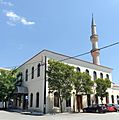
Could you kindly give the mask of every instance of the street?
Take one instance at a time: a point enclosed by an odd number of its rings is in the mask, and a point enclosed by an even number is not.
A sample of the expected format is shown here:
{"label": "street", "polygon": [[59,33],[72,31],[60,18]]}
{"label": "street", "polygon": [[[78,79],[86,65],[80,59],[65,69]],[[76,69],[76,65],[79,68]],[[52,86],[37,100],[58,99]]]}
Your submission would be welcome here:
{"label": "street", "polygon": [[115,120],[119,120],[119,113],[117,112],[103,114],[91,113],[62,113],[61,115],[61,113],[53,115],[49,114],[43,115],[44,116],[36,115],[37,116],[33,115],[27,115],[15,112],[11,112],[3,111],[1,109],[0,114],[0,120],[108,120],[112,119]]}

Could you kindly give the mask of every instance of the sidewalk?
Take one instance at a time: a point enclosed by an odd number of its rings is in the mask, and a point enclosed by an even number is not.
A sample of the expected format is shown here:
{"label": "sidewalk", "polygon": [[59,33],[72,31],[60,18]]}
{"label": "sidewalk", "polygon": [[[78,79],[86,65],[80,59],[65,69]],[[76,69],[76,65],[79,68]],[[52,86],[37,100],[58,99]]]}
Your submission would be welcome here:
{"label": "sidewalk", "polygon": [[8,109],[7,111],[11,112],[15,112],[28,115],[42,115],[44,114],[38,111],[28,110],[16,109]]}

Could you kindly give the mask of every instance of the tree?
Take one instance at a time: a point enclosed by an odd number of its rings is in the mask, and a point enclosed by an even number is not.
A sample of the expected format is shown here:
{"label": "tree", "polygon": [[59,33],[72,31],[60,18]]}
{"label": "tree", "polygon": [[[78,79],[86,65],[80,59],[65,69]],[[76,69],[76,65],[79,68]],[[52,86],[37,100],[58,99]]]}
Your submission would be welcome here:
{"label": "tree", "polygon": [[73,82],[74,86],[75,91],[76,89],[76,94],[78,94],[80,92],[87,94],[89,94],[94,93],[92,91],[92,87],[94,84],[95,83],[91,80],[91,76],[88,74],[84,72],[83,73],[79,72],[75,72],[75,78]]}
{"label": "tree", "polygon": [[[79,72],[75,72],[73,83],[75,91],[76,91],[76,96],[79,94],[92,94],[93,92],[92,91],[92,87],[94,84],[95,83],[91,80],[91,76],[88,74],[84,72],[83,73]],[[80,108],[78,108],[79,113],[80,112]],[[75,112],[75,107],[73,111]]]}
{"label": "tree", "polygon": [[1,69],[0,72],[0,101],[6,102],[6,100],[7,102],[11,94],[15,88],[15,83],[16,77],[15,72],[16,74],[16,70],[7,70]]}
{"label": "tree", "polygon": [[72,79],[74,72],[74,67],[63,63],[64,62],[60,62],[53,60],[49,60],[48,62],[49,66],[48,64],[48,70],[47,72],[48,76],[49,90],[52,91],[57,91],[59,99],[60,99],[60,104],[61,112],[63,112],[62,109],[62,105],[63,99],[66,99],[70,97],[71,96],[72,86],[72,81],[73,77]]}
{"label": "tree", "polygon": [[110,80],[106,78],[106,79],[99,78],[95,80],[96,86],[96,93],[100,98],[102,104],[103,102],[103,98],[107,96],[108,93],[106,92],[109,87],[110,89],[111,85],[111,81]]}

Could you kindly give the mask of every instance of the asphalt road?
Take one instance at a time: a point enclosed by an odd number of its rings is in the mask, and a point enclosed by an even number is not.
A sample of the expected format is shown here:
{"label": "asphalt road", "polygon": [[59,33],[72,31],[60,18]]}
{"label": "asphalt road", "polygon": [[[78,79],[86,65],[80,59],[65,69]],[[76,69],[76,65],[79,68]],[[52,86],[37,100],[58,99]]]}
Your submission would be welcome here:
{"label": "asphalt road", "polygon": [[14,112],[0,111],[0,120],[119,120],[119,112],[107,113],[103,114],[91,113],[70,113],[56,114],[54,115],[48,114],[40,116],[41,115],[28,115]]}

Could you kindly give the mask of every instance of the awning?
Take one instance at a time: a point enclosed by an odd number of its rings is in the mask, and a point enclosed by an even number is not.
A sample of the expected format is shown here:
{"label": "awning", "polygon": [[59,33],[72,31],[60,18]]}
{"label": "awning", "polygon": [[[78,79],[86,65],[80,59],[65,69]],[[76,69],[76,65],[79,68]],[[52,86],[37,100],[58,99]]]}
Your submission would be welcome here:
{"label": "awning", "polygon": [[23,86],[16,86],[16,88],[14,92],[16,94],[28,94],[28,88]]}

